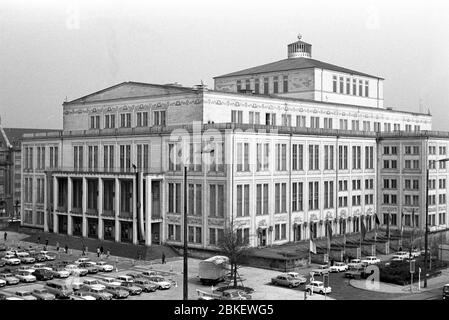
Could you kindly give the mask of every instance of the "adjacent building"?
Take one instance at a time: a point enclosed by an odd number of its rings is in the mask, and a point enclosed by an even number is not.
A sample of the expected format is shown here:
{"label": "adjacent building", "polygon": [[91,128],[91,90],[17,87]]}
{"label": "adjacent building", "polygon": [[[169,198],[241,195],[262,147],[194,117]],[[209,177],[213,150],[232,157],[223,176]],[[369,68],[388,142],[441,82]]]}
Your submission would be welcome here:
{"label": "adjacent building", "polygon": [[[63,131],[24,135],[22,147],[22,183],[23,225],[58,233],[149,245],[163,243],[182,244],[183,204],[187,201],[189,246],[199,248],[216,248],[225,228],[232,224],[241,238],[252,246],[264,246],[327,236],[326,222],[336,234],[360,232],[362,220],[369,230],[374,228],[376,213],[384,226],[388,221],[392,228],[424,226],[425,178],[428,161],[445,156],[449,141],[449,133],[431,131],[431,115],[400,111],[384,106],[382,78],[312,59],[311,46],[300,39],[288,46],[288,59],[216,77],[214,91],[202,86],[188,87],[130,82],[125,82],[63,104]],[[432,228],[447,229],[446,181],[449,173],[439,161],[435,170],[431,165],[430,178],[436,181],[429,194]],[[184,166],[188,171],[187,186],[183,181]]]}

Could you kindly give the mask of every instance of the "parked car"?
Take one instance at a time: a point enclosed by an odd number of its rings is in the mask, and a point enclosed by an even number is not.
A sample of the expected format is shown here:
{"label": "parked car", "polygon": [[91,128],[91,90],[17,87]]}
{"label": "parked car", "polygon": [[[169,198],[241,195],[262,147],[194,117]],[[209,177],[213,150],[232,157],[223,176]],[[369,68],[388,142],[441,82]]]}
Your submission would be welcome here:
{"label": "parked car", "polygon": [[0,279],[5,281],[7,285],[14,285],[19,283],[21,281],[11,273],[3,273],[1,274],[0,275]]}
{"label": "parked car", "polygon": [[134,280],[134,284],[139,287],[145,292],[155,292],[157,289],[158,288],[157,284],[156,284],[152,282],[147,279],[143,278],[135,278]]}
{"label": "parked car", "polygon": [[73,289],[68,286],[64,281],[58,280],[54,280],[52,281],[48,281],[45,286],[44,288],[50,293],[54,294],[58,299],[65,299],[69,298],[70,295],[73,294]]}
{"label": "parked car", "polygon": [[45,256],[44,255],[39,253],[36,253],[31,255],[35,260],[35,261],[39,262],[43,262],[47,260]]}
{"label": "parked car", "polygon": [[20,281],[28,283],[30,282],[34,282],[37,280],[35,276],[31,273],[33,272],[25,271],[18,271],[15,275]]}
{"label": "parked car", "polygon": [[329,266],[327,265],[320,265],[316,268],[312,269],[312,272],[316,275],[320,275],[328,274],[329,272]]}
{"label": "parked car", "polygon": [[5,257],[1,259],[4,261],[6,265],[20,265],[21,262],[20,259],[13,257],[6,257],[5,255]]}
{"label": "parked car", "polygon": [[348,269],[345,273],[345,277],[351,279],[361,279],[366,277],[365,271],[365,267],[361,266],[359,267],[355,267]]}
{"label": "parked car", "polygon": [[86,269],[89,275],[90,274],[94,274],[98,273],[98,269],[94,264],[87,262],[81,262],[83,263],[79,263],[78,266],[79,268]]}
{"label": "parked car", "polygon": [[42,254],[45,259],[45,261],[54,261],[56,259],[56,255],[55,255],[48,253],[44,253],[46,254]]}
{"label": "parked car", "polygon": [[6,286],[7,282],[5,280],[1,279],[0,280],[0,288],[4,286]]}
{"label": "parked car", "polygon": [[33,274],[36,278],[36,279],[40,281],[44,280],[44,281],[48,280],[52,280],[54,276],[53,277],[53,272],[49,270],[45,269],[37,269]]}
{"label": "parked car", "polygon": [[356,269],[361,267],[362,265],[362,263],[360,259],[352,259],[348,264],[348,269],[354,268]]}
{"label": "parked car", "polygon": [[128,297],[129,296],[129,292],[128,291],[123,289],[119,286],[113,285],[107,285],[104,291],[109,293],[116,299],[123,299]]}
{"label": "parked car", "polygon": [[9,296],[8,298],[7,296],[5,300],[24,300],[24,299],[14,296]]}
{"label": "parked car", "polygon": [[129,295],[140,295],[142,292],[142,288],[140,287],[135,285],[134,282],[129,282],[123,281],[125,282],[121,282],[120,288],[126,290],[131,294]]}
{"label": "parked car", "polygon": [[330,265],[329,272],[344,272],[348,270],[348,265],[343,262],[335,262],[333,266],[331,266]]}
{"label": "parked car", "polygon": [[133,278],[131,276],[125,275],[119,275],[121,276],[117,276],[116,279],[120,282],[133,282]]}
{"label": "parked car", "polygon": [[296,279],[289,275],[285,273],[283,273],[271,279],[271,283],[275,285],[279,285],[286,286],[291,288],[296,287],[297,287],[302,283],[297,279]]}
{"label": "parked car", "polygon": [[19,258],[21,262],[21,263],[26,264],[30,264],[35,263],[35,258],[34,258],[30,256],[25,256],[27,257],[23,257]]}
{"label": "parked car", "polygon": [[147,277],[160,276],[160,274],[158,272],[154,271],[143,271],[140,275],[140,276]]}
{"label": "parked car", "polygon": [[70,265],[66,265],[65,268],[71,275],[78,276],[85,276],[88,274],[88,270],[84,268],[81,268],[76,265],[72,264],[68,264]]}
{"label": "parked car", "polygon": [[366,257],[361,261],[363,265],[364,264],[368,265],[377,264],[381,262],[381,260],[380,259],[374,256],[370,256]]}
{"label": "parked car", "polygon": [[90,295],[94,297],[98,300],[111,300],[113,297],[114,296],[110,293],[106,291],[96,287],[91,287],[91,288],[79,290],[82,291],[86,292]]}
{"label": "parked car", "polygon": [[134,279],[141,278],[145,278],[145,276],[141,273],[134,272],[130,272],[125,275],[129,276]]}
{"label": "parked car", "polygon": [[287,274],[296,279],[300,281],[301,283],[302,284],[307,282],[307,280],[305,276],[300,274],[296,272],[288,272]]}
{"label": "parked car", "polygon": [[75,262],[74,260],[74,264],[79,265],[79,264],[91,261],[91,259],[89,258],[81,258],[77,259]]}
{"label": "parked car", "polygon": [[52,272],[55,279],[56,278],[68,278],[70,276],[70,272],[64,268],[62,267],[55,267]]}
{"label": "parked car", "polygon": [[15,257],[20,259],[21,258],[26,257],[30,257],[30,254],[29,253],[24,251],[19,251],[17,250],[13,253],[15,253]]}
{"label": "parked car", "polygon": [[403,260],[408,259],[410,255],[409,252],[401,251],[399,251],[395,253],[392,258],[399,258]]}
{"label": "parked car", "polygon": [[96,265],[99,271],[104,272],[111,272],[115,269],[114,268],[112,265],[105,263],[107,262],[101,261],[99,262],[97,262]]}
{"label": "parked car", "polygon": [[0,267],[4,267],[6,264],[6,262],[2,259],[0,259]]}
{"label": "parked car", "polygon": [[71,300],[96,300],[96,298],[94,296],[90,295],[90,293],[86,291],[77,291],[73,293],[69,296],[70,301]]}
{"label": "parked car", "polygon": [[444,300],[449,300],[449,284],[445,284],[443,287],[443,291],[442,289],[443,293],[442,298]]}
{"label": "parked car", "polygon": [[108,277],[101,277],[103,278],[99,278],[99,282],[104,285],[117,285],[117,286],[121,284],[122,283],[118,280],[114,278]]}
{"label": "parked car", "polygon": [[83,288],[84,286],[89,287],[94,287],[94,286],[101,289],[105,289],[107,287],[103,284],[102,284],[100,280],[96,279],[88,278],[83,280]]}
{"label": "parked car", "polygon": [[32,291],[32,295],[38,299],[36,300],[55,300],[56,298],[56,296],[55,295],[50,293],[45,289],[35,289]]}
{"label": "parked car", "polygon": [[411,253],[411,256],[414,258],[416,258],[420,256],[421,254],[421,252],[419,250],[415,249],[413,249]]}
{"label": "parked car", "polygon": [[152,276],[147,279],[153,282],[158,285],[158,289],[170,289],[171,287],[171,283],[164,278],[165,277],[159,276]]}
{"label": "parked car", "polygon": [[42,269],[50,271],[54,270],[50,267],[46,265],[48,264],[42,263],[37,263],[33,265],[32,268],[37,270],[38,269]]}
{"label": "parked car", "polygon": [[312,292],[316,293],[315,292],[322,294],[327,293],[325,294],[330,294],[331,292],[331,287],[324,287],[324,283],[321,281],[311,281],[310,283],[305,286],[305,290],[310,293]]}
{"label": "parked car", "polygon": [[33,296],[31,291],[21,290],[15,292],[15,295],[23,299],[24,300],[36,300],[38,299],[34,296]]}

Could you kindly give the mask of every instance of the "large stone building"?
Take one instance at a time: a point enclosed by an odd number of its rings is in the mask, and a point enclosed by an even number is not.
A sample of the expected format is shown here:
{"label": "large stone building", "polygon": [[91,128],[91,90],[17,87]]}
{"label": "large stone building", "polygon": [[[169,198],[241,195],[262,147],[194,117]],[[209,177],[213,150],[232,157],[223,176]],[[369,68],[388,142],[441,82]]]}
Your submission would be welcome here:
{"label": "large stone building", "polygon": [[[181,244],[184,200],[183,167],[187,166],[188,243],[191,247],[214,248],[222,235],[224,228],[232,222],[238,229],[238,235],[253,246],[279,244],[327,235],[326,221],[330,223],[334,234],[359,232],[362,219],[370,230],[374,227],[376,213],[383,224],[388,220],[394,229],[402,225],[422,228],[424,221],[426,168],[430,160],[445,156],[449,141],[449,134],[431,131],[431,115],[400,111],[384,107],[382,78],[311,59],[311,45],[300,40],[288,46],[288,59],[216,77],[214,91],[201,86],[190,88],[180,86],[125,82],[63,104],[64,131],[24,135],[22,162],[24,218],[21,224],[59,233],[144,244],[162,243]],[[430,172],[431,179],[438,180],[438,188],[431,188],[429,209],[433,228],[447,228],[446,181],[449,173],[441,164]]]}

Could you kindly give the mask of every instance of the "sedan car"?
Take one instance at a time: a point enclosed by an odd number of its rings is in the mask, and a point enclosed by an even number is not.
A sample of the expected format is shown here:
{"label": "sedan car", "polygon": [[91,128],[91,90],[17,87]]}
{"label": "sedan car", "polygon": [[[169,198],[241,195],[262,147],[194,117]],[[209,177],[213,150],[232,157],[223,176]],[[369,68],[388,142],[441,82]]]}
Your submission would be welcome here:
{"label": "sedan car", "polygon": [[19,283],[20,281],[19,279],[12,274],[10,273],[3,273],[1,274],[0,275],[0,279],[5,281],[7,285],[14,285]]}
{"label": "sedan car", "polygon": [[66,265],[65,268],[71,275],[78,276],[84,276],[88,274],[88,270],[87,269],[78,267],[77,265],[69,264],[70,265]]}
{"label": "sedan car", "polygon": [[94,264],[87,262],[82,262],[84,263],[79,263],[78,266],[79,268],[86,269],[89,274],[94,274],[98,273],[98,269]]}
{"label": "sedan car", "polygon": [[38,262],[43,262],[47,260],[45,256],[46,255],[40,254],[33,254],[32,257],[36,259],[34,260]]}
{"label": "sedan car", "polygon": [[85,287],[91,288],[92,287],[96,287],[103,290],[104,289],[106,288],[106,285],[102,284],[98,279],[94,279],[90,278],[88,279],[84,279],[83,281],[83,285],[81,289]]}
{"label": "sedan car", "polygon": [[15,295],[24,300],[37,300],[37,298],[31,294],[33,293],[25,290],[15,291]]}
{"label": "sedan car", "polygon": [[56,299],[55,295],[50,293],[45,289],[35,289],[32,291],[32,295],[38,299],[36,300],[54,300]]}
{"label": "sedan car", "polygon": [[35,263],[35,258],[34,258],[30,256],[25,256],[27,257],[23,257],[19,258],[21,262],[21,263],[26,264],[30,264]]}
{"label": "sedan car", "polygon": [[45,269],[37,269],[33,274],[36,278],[37,280],[41,281],[52,280],[54,276],[53,277],[53,272],[49,270]]}
{"label": "sedan car", "polygon": [[7,282],[5,280],[1,279],[0,280],[0,287],[6,286]]}
{"label": "sedan car", "polygon": [[123,299],[128,297],[129,295],[129,291],[122,289],[121,286],[109,285],[107,285],[104,291],[109,293],[116,299]]}
{"label": "sedan car", "polygon": [[140,295],[142,292],[142,288],[138,286],[137,286],[132,282],[122,282],[120,286],[121,289],[127,290],[130,294],[131,295]]}
{"label": "sedan car", "polygon": [[369,256],[367,257],[361,261],[363,263],[361,264],[371,265],[380,263],[381,261],[380,259],[374,256]]}
{"label": "sedan car", "polygon": [[327,294],[331,293],[331,287],[325,287],[323,282],[321,281],[311,281],[310,283],[305,286],[305,290],[310,293],[312,292],[316,293],[315,292],[322,294],[326,293]]}
{"label": "sedan car", "polygon": [[329,272],[344,272],[348,270],[348,265],[342,262],[335,262],[334,265],[329,268]]}
{"label": "sedan car", "polygon": [[279,285],[286,286],[291,288],[296,287],[297,287],[302,283],[297,279],[296,279],[291,276],[287,274],[283,273],[271,279],[271,283],[275,285]]}
{"label": "sedan car", "polygon": [[135,278],[134,281],[134,285],[138,286],[139,287],[145,292],[154,292],[157,290],[158,286],[154,283],[144,278]]}
{"label": "sedan car", "polygon": [[345,278],[354,279],[361,279],[366,277],[365,271],[365,267],[361,266],[357,268],[351,268],[345,272]]}
{"label": "sedan car", "polygon": [[301,283],[302,284],[307,282],[307,281],[306,277],[296,272],[288,272],[287,274],[292,277],[299,280]]}
{"label": "sedan car", "polygon": [[[114,296],[110,293],[96,287],[92,287],[88,289],[82,289],[81,291],[87,292],[90,295],[94,297],[98,300],[111,300],[113,297]],[[125,293],[128,294],[128,292]]]}
{"label": "sedan car", "polygon": [[95,300],[97,299],[88,292],[86,291],[78,291],[76,292],[75,292],[71,295],[69,297],[70,300]]}
{"label": "sedan car", "polygon": [[44,254],[43,253],[43,257],[45,258],[45,261],[54,261],[56,258],[56,256],[52,254],[48,253]]}
{"label": "sedan car", "polygon": [[52,272],[55,279],[56,278],[68,278],[70,276],[70,272],[65,269],[66,268],[60,267],[55,267]]}
{"label": "sedan car", "polygon": [[34,282],[37,280],[35,276],[31,273],[33,272],[24,271],[20,271],[16,273],[15,276],[16,277],[22,282],[28,283],[33,282]]}
{"label": "sedan car", "polygon": [[328,265],[320,265],[316,268],[312,269],[312,271],[310,271],[317,275],[322,275],[327,274],[329,273],[329,269]]}
{"label": "sedan car", "polygon": [[37,263],[33,265],[32,268],[37,270],[38,269],[44,269],[50,271],[54,270],[53,269],[45,264],[46,263]]}
{"label": "sedan car", "polygon": [[105,263],[107,262],[101,261],[96,263],[96,267],[102,272],[112,272],[114,268],[112,265]]}
{"label": "sedan car", "polygon": [[353,259],[349,262],[351,263],[348,263],[348,267],[349,269],[354,268],[360,268],[362,265],[362,263],[360,259]]}
{"label": "sedan car", "polygon": [[152,276],[147,279],[155,283],[158,287],[158,289],[170,289],[172,284],[163,277],[161,276]]}
{"label": "sedan car", "polygon": [[108,277],[103,277],[99,279],[100,283],[106,285],[114,285],[118,286],[122,283],[120,281],[114,278]]}
{"label": "sedan car", "polygon": [[6,257],[5,255],[5,257],[1,259],[4,261],[6,265],[20,265],[21,262],[20,259],[13,257]]}

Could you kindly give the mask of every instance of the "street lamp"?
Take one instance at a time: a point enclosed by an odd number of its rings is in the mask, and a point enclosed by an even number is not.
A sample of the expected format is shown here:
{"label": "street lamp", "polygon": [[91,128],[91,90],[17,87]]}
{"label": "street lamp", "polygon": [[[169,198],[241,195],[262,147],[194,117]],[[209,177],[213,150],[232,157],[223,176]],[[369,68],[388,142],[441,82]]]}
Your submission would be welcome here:
{"label": "street lamp", "polygon": [[449,158],[443,158],[445,159],[433,160],[429,160],[429,164],[427,165],[426,174],[426,199],[425,230],[425,254],[424,275],[424,288],[428,287],[427,286],[427,276],[428,254],[428,205],[428,199],[429,187],[428,183],[429,179],[429,169],[430,163],[442,162],[446,162],[449,161]]}

